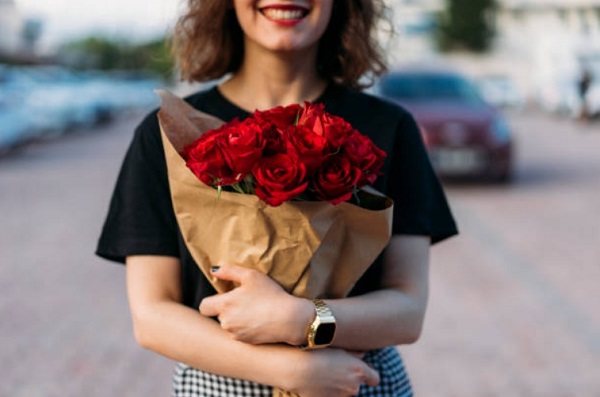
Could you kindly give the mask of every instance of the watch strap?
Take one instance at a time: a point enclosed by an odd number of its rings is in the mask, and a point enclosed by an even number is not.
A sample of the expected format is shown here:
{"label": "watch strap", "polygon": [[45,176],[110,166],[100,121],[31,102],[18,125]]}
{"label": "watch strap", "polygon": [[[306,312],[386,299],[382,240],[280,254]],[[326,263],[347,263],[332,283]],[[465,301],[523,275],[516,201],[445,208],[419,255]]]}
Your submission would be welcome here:
{"label": "watch strap", "polygon": [[[331,310],[323,300],[319,299],[314,299],[313,302],[316,314],[315,318],[309,326],[307,332],[307,345],[301,347],[305,349],[313,349],[328,347],[332,341],[330,339],[327,343],[317,344],[316,341],[317,333],[320,327],[324,326],[335,327],[336,320]],[[333,333],[331,338],[333,340]]]}

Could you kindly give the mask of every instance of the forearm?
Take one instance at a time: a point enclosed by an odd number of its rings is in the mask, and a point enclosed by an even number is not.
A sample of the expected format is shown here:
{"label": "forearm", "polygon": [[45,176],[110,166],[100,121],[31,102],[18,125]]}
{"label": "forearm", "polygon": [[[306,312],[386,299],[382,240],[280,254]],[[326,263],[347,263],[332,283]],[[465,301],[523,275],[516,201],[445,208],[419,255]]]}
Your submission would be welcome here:
{"label": "forearm", "polygon": [[380,381],[377,373],[357,357],[341,349],[327,349],[307,352],[285,344],[255,344],[241,342],[209,317],[180,303],[181,297],[179,262],[176,258],[153,256],[132,256],[127,258],[127,286],[136,339],[144,347],[175,360],[186,363],[195,368],[220,375],[248,380],[276,387],[302,395],[320,397],[355,395],[362,382],[374,386]]}
{"label": "forearm", "polygon": [[290,379],[291,365],[298,362],[296,355],[300,350],[285,346],[269,345],[260,346],[242,343],[236,340],[209,317],[203,316],[200,312],[181,303],[180,270],[178,259],[170,257],[148,256],[132,256],[127,258],[127,286],[135,336],[140,345],[176,361],[183,362],[193,367],[213,373],[233,377],[240,378],[284,388],[289,387],[284,384],[273,384],[277,382],[286,382]]}
{"label": "forearm", "polygon": [[[427,302],[428,288],[428,266],[429,238],[425,236],[397,236],[392,239],[383,257],[383,272],[380,288],[370,293],[356,297],[326,301],[338,321],[333,346],[351,350],[366,350],[414,342],[420,335]],[[315,308],[310,300],[289,295],[269,277],[255,270],[231,265],[220,267],[212,273],[217,278],[237,283],[238,287],[229,292],[204,299],[200,307],[201,312],[208,316],[218,316],[223,329],[239,340],[252,344],[284,342],[294,345],[305,345],[307,341],[307,329],[315,317]]]}
{"label": "forearm", "polygon": [[334,346],[352,350],[366,350],[388,346],[412,343],[416,341],[420,335],[424,320],[428,297],[429,238],[421,236],[398,236],[393,238],[384,256],[384,272],[381,289],[364,295],[338,300],[326,300],[337,320],[336,334],[333,341]]}
{"label": "forearm", "polygon": [[339,324],[334,341],[334,345],[350,349],[369,349],[392,345],[414,343],[420,335],[424,320],[428,297],[429,237],[423,236],[404,236],[394,236],[384,254],[384,273],[382,279],[382,289],[359,297],[329,302]]}
{"label": "forearm", "polygon": [[[362,351],[397,345],[414,343],[420,335],[426,308],[426,300],[416,298],[394,289],[386,289],[355,297],[333,300],[324,300],[331,310],[336,318],[336,332],[331,346],[350,350]],[[306,317],[306,309],[297,315],[303,318],[302,323],[309,324],[314,318],[314,308],[310,315]],[[306,329],[300,335],[296,332],[297,339],[292,342],[297,345],[306,344]],[[313,307],[312,301],[305,300],[304,306]],[[290,326],[289,333],[294,332],[294,327]]]}
{"label": "forearm", "polygon": [[172,359],[205,371],[226,376],[245,379],[282,388],[289,388],[286,379],[290,379],[294,364],[293,355],[298,353],[296,348],[280,345],[251,345],[234,340],[231,335],[222,330],[214,320],[203,316],[199,312],[175,302],[157,302],[134,314],[134,328],[137,341],[141,346]]}
{"label": "forearm", "polygon": [[338,347],[353,350],[369,350],[389,346],[414,343],[420,335],[425,314],[426,302],[394,289],[386,289],[355,297],[337,300],[325,300],[336,317],[337,325],[336,333],[332,345]]}

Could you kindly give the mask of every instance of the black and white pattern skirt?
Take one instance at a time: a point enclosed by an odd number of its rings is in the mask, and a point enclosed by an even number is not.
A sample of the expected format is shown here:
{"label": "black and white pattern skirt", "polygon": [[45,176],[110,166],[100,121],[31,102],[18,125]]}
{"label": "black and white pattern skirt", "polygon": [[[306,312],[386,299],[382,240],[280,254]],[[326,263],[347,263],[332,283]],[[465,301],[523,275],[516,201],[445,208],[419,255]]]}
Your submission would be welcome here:
{"label": "black and white pattern skirt", "polygon": [[[253,382],[216,375],[198,370],[181,363],[176,366],[173,381],[173,397],[272,397],[272,387]],[[391,347],[370,351],[365,355],[364,360],[380,374],[380,383],[377,387],[361,386],[358,397],[412,397],[413,393],[409,379],[404,367],[401,357],[396,348]]]}

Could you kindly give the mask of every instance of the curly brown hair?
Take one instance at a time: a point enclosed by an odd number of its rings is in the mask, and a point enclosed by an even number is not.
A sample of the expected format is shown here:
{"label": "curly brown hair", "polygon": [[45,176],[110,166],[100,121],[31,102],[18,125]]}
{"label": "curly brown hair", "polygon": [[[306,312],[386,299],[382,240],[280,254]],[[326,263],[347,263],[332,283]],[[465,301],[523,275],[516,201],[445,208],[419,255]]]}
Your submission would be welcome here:
{"label": "curly brown hair", "polygon": [[[327,29],[320,41],[317,62],[318,71],[324,79],[355,88],[363,88],[372,84],[373,78],[386,72],[387,68],[383,52],[376,37],[378,22],[387,20],[387,8],[383,0],[334,0],[332,16]],[[181,72],[181,79],[189,81],[202,82],[220,78],[239,69],[243,59],[243,34],[230,1],[220,0],[187,0],[189,10],[177,21],[173,42],[173,51],[177,59]]]}

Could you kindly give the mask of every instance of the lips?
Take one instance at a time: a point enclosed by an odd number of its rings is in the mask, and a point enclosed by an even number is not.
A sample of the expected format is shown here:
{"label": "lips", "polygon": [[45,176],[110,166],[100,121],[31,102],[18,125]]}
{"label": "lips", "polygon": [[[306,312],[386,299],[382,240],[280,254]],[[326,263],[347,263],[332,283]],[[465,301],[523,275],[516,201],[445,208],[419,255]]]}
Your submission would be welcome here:
{"label": "lips", "polygon": [[302,19],[308,15],[310,11],[309,9],[300,6],[294,5],[274,5],[266,7],[260,9],[260,12],[267,18],[274,21],[298,21]]}

